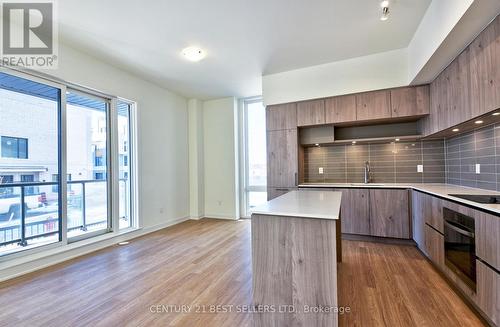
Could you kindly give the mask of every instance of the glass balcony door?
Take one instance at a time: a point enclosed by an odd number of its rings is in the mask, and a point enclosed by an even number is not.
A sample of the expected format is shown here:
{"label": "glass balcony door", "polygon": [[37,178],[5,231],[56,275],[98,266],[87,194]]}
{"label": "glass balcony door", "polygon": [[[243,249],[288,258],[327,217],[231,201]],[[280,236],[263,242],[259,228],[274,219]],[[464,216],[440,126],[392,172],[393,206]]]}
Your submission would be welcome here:
{"label": "glass balcony door", "polygon": [[67,236],[69,241],[90,237],[110,231],[111,227],[110,200],[110,177],[109,170],[110,145],[109,141],[110,127],[110,100],[104,98],[74,90],[68,90],[66,97],[67,151],[66,155],[67,165],[67,174],[71,176],[71,181],[67,181]]}

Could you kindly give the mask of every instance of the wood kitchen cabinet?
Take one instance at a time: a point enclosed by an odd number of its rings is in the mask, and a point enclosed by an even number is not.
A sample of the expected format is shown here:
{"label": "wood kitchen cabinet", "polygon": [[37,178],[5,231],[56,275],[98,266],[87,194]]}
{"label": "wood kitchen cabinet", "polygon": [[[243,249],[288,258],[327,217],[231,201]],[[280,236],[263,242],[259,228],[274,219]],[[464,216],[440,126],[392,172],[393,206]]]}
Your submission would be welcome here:
{"label": "wood kitchen cabinet", "polygon": [[424,195],[425,200],[424,207],[425,205],[424,213],[425,223],[432,227],[441,233],[444,233],[443,207],[443,202],[440,198],[425,194]]}
{"label": "wood kitchen cabinet", "polygon": [[400,117],[421,116],[429,114],[430,109],[429,90],[429,85],[421,85],[423,86],[398,88],[390,91],[392,111],[391,116],[394,117]]}
{"label": "wood kitchen cabinet", "polygon": [[479,307],[497,326],[500,325],[500,274],[496,272],[479,260],[476,260],[477,282],[477,295],[475,301]]}
{"label": "wood kitchen cabinet", "polygon": [[338,96],[329,98],[325,100],[325,123],[329,124],[332,123],[339,123],[352,122],[356,121],[356,95],[345,95],[343,96]]}
{"label": "wood kitchen cabinet", "polygon": [[282,130],[289,129],[293,129],[297,127],[297,107],[296,103],[286,103],[288,104],[271,105],[266,107],[266,130],[269,131]]}
{"label": "wood kitchen cabinet", "polygon": [[410,235],[409,205],[408,190],[382,189],[370,189],[370,229],[371,235],[376,236],[398,238],[409,239]]}
{"label": "wood kitchen cabinet", "polygon": [[325,103],[323,99],[319,100],[305,101],[297,103],[297,126],[309,126],[316,125],[325,124]]}
{"label": "wood kitchen cabinet", "polygon": [[370,219],[369,196],[369,189],[342,189],[342,205],[341,209],[342,221],[342,233],[365,235],[370,235]]}
{"label": "wood kitchen cabinet", "polygon": [[469,56],[469,65],[470,87],[471,92],[470,96],[473,101],[473,107],[478,108],[478,114],[486,113],[500,108],[500,16],[496,16],[498,17],[473,41],[469,47],[470,51]]}
{"label": "wood kitchen cabinet", "polygon": [[444,265],[444,236],[433,228],[426,224],[425,227],[425,253],[438,267],[442,268]]}
{"label": "wood kitchen cabinet", "polygon": [[268,187],[295,187],[298,182],[298,144],[297,129],[286,129],[288,130],[268,131],[267,134],[267,183]]}
{"label": "wood kitchen cabinet", "polygon": [[356,94],[356,116],[358,121],[391,118],[391,107],[390,90],[382,90],[380,91],[366,92],[364,93]]}
{"label": "wood kitchen cabinet", "polygon": [[500,270],[500,217],[497,217],[484,212],[474,211],[475,225],[476,256],[498,270]]}
{"label": "wood kitchen cabinet", "polygon": [[412,226],[413,238],[417,244],[418,248],[422,251],[427,254],[425,243],[425,209],[426,195],[420,192],[416,191],[411,191],[412,197],[411,203],[412,211]]}

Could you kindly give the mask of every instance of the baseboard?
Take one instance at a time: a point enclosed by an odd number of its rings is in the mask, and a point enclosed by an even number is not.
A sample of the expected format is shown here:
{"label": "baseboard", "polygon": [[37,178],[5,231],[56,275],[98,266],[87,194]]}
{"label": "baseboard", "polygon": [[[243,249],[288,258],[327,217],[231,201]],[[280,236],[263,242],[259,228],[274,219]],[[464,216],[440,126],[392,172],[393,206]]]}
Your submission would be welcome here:
{"label": "baseboard", "polygon": [[223,219],[230,220],[237,220],[240,218],[233,216],[225,215],[211,214],[205,214],[203,218]]}
{"label": "baseboard", "polygon": [[27,274],[85,255],[114,245],[119,242],[126,241],[143,236],[150,233],[172,226],[180,223],[189,220],[188,216],[184,217],[180,217],[167,222],[135,230],[125,234],[111,236],[107,239],[65,250],[61,248],[56,252],[48,253],[44,256],[8,267],[0,270],[0,282],[15,278]]}

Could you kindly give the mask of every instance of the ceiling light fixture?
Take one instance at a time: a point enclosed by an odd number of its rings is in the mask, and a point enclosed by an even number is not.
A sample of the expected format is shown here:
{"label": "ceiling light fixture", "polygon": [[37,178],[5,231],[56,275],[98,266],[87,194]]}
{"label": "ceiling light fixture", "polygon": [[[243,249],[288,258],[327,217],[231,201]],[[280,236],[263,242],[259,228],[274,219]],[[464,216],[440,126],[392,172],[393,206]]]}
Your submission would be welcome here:
{"label": "ceiling light fixture", "polygon": [[381,2],[380,5],[382,9],[382,15],[380,18],[381,21],[385,21],[388,20],[389,16],[389,1],[387,0],[385,0]]}
{"label": "ceiling light fixture", "polygon": [[398,138],[395,139],[396,143],[397,142],[401,140]]}
{"label": "ceiling light fixture", "polygon": [[457,128],[452,129],[453,132],[457,132],[460,130]]}
{"label": "ceiling light fixture", "polygon": [[315,146],[319,147],[319,144],[317,143],[316,142]]}
{"label": "ceiling light fixture", "polygon": [[481,124],[484,122],[482,120],[479,120],[475,121],[475,124]]}
{"label": "ceiling light fixture", "polygon": [[191,46],[186,48],[182,50],[182,55],[188,60],[193,62],[197,62],[205,58],[206,54],[204,50],[198,47]]}
{"label": "ceiling light fixture", "polygon": [[500,115],[500,112],[496,112],[491,115],[496,116]]}

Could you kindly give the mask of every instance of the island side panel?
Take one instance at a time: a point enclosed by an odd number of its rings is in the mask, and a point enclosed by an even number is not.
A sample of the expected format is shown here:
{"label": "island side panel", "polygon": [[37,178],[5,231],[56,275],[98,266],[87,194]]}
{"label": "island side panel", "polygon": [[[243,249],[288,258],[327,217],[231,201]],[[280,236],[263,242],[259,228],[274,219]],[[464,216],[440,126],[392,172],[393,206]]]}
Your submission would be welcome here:
{"label": "island side panel", "polygon": [[[254,326],[308,326],[329,327],[338,325],[338,315],[333,311],[337,306],[337,264],[336,241],[336,220],[259,215],[253,214],[252,219],[252,255],[253,277],[253,301],[260,313],[253,314]],[[312,308],[328,308],[334,312],[328,313],[303,313],[305,306]],[[291,304],[297,312],[263,312],[261,311],[277,310]]]}

